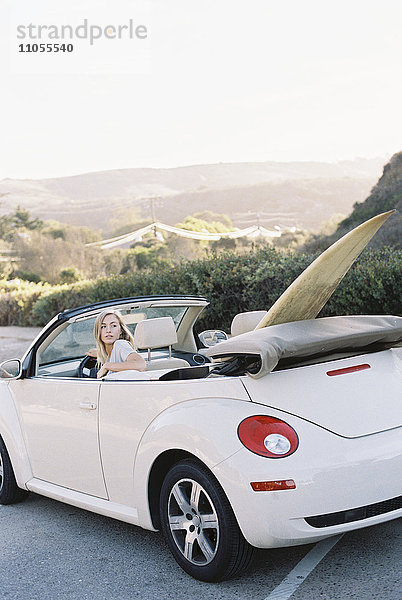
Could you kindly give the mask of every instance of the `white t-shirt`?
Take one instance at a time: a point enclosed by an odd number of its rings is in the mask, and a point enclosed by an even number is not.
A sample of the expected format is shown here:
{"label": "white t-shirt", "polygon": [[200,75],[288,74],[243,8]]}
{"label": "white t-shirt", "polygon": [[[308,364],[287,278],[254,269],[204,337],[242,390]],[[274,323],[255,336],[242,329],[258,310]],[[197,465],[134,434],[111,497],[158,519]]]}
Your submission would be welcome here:
{"label": "white t-shirt", "polygon": [[109,361],[113,363],[118,362],[125,362],[129,355],[135,352],[135,351],[131,345],[127,340],[119,339],[114,343],[113,347]]}
{"label": "white t-shirt", "polygon": [[[128,341],[120,339],[115,342],[112,351],[110,358],[110,362],[125,362],[129,355],[136,352]],[[134,380],[143,379],[148,380],[151,378],[151,374],[146,372],[142,372],[135,370],[126,370],[128,371],[115,372],[109,371],[106,376],[109,379],[123,379]]]}

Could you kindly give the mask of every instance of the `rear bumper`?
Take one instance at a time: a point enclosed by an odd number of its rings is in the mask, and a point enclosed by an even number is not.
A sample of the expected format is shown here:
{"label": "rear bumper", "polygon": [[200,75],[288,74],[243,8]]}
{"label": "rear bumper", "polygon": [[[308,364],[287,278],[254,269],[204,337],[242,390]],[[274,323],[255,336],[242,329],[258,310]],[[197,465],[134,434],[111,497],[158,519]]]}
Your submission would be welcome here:
{"label": "rear bumper", "polygon": [[[359,438],[349,439],[338,436],[304,421],[287,415],[286,420],[299,434],[300,446],[294,454],[286,458],[274,460],[260,457],[244,449],[215,467],[214,472],[228,496],[244,536],[252,545],[262,548],[295,545],[318,541],[326,537],[384,522],[402,516],[402,510],[394,499],[402,494],[402,458],[400,446],[401,428]],[[297,489],[266,492],[253,492],[250,481],[268,481],[294,479]],[[376,504],[377,508],[365,509]],[[388,501],[387,505],[377,506]]]}
{"label": "rear bumper", "polygon": [[378,516],[398,510],[402,508],[402,496],[368,505],[342,511],[309,517],[305,519],[308,524],[316,528],[324,528],[337,525],[359,521],[363,521],[369,518]]}

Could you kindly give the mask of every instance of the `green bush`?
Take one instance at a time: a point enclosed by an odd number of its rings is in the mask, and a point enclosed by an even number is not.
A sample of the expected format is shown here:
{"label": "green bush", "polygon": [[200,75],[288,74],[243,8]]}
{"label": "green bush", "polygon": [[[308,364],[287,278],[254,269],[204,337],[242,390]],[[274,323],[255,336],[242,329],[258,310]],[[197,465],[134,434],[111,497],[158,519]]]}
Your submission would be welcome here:
{"label": "green bush", "polygon": [[402,251],[397,251],[390,247],[386,247],[380,250],[367,249],[345,277],[324,308],[320,316],[329,316],[343,314],[385,314],[402,315]]}
{"label": "green bush", "polygon": [[83,279],[84,278],[81,272],[75,267],[69,267],[61,270],[59,277],[59,284],[69,284],[74,283]]}
{"label": "green bush", "polygon": [[[240,255],[228,252],[217,255],[211,254],[205,258],[192,261],[181,261],[172,267],[159,265],[158,269],[56,286],[23,283],[12,290],[0,286],[0,324],[43,325],[56,314],[66,309],[109,299],[136,296],[175,294],[191,294],[207,297],[211,303],[201,316],[197,326],[199,330],[209,328],[222,328],[229,331],[232,318],[237,312],[269,308],[294,279],[313,261],[314,255],[295,255],[281,252],[271,248],[264,248]],[[324,308],[320,316],[343,314],[401,314],[402,285],[401,280],[402,252],[386,248],[379,251],[366,250],[348,273]]]}
{"label": "green bush", "polygon": [[41,277],[36,273],[32,272],[28,272],[17,270],[12,272],[10,276],[14,279],[21,279],[28,282],[38,283],[41,281]]}
{"label": "green bush", "polygon": [[9,281],[7,280],[0,280],[0,325],[4,326],[13,325],[26,326],[33,325],[32,316],[32,310],[35,303],[40,298],[42,294],[51,289],[51,285],[40,283],[35,283],[17,279]]}

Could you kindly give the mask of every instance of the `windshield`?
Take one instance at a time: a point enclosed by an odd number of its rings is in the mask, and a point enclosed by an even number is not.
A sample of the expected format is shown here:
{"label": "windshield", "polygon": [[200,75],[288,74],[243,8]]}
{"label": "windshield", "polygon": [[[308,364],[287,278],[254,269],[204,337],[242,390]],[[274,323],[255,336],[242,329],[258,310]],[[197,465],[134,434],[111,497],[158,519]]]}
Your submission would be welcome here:
{"label": "windshield", "polygon": [[[41,354],[39,360],[39,366],[41,366],[58,361],[82,358],[89,349],[95,346],[95,341],[93,333],[96,315],[89,317],[82,317],[71,323],[65,328],[60,333],[56,338],[55,337]],[[119,310],[129,330],[134,333],[137,323],[142,320],[167,316],[171,316],[175,324],[177,330],[185,313],[189,307],[185,306],[172,306],[170,307],[140,307],[124,309]]]}

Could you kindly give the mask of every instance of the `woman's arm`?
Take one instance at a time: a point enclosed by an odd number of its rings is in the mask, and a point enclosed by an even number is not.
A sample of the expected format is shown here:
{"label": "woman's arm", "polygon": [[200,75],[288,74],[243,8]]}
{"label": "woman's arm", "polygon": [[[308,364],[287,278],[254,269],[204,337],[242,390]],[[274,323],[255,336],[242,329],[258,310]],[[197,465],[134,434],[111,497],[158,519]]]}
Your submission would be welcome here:
{"label": "woman's arm", "polygon": [[126,370],[131,370],[146,371],[146,365],[145,361],[141,355],[136,352],[132,352],[127,358],[124,362],[107,362],[103,364],[97,375],[98,378],[104,377],[108,371],[118,372]]}

